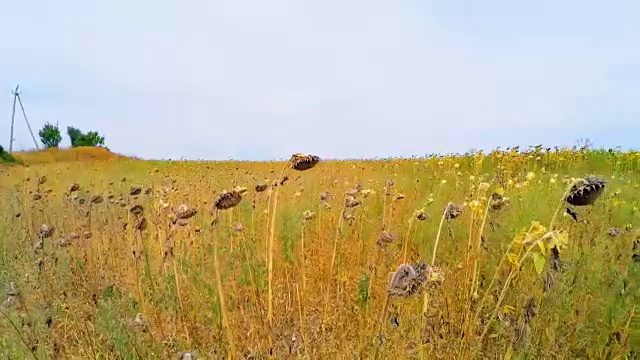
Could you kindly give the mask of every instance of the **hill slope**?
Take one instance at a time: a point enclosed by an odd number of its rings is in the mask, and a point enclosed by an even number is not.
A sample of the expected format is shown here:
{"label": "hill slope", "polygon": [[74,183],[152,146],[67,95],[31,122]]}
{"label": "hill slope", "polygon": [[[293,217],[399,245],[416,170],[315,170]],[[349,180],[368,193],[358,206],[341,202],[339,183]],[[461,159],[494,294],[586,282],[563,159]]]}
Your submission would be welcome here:
{"label": "hill slope", "polygon": [[126,159],[126,156],[121,155],[110,152],[108,149],[100,147],[78,147],[65,149],[55,148],[36,151],[21,152],[12,154],[15,158],[27,165],[31,165],[53,163],[63,162],[86,161],[100,161]]}

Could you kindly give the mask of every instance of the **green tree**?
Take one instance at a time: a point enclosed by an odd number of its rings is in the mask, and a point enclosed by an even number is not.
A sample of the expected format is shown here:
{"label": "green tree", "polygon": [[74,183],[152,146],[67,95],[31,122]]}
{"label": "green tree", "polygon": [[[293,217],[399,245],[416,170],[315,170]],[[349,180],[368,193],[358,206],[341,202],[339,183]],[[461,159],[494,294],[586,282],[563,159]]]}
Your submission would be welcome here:
{"label": "green tree", "polygon": [[53,125],[47,122],[39,132],[40,139],[46,148],[51,148],[58,147],[62,139],[61,133],[58,125]]}
{"label": "green tree", "polygon": [[104,136],[100,136],[97,132],[93,131],[87,132],[89,133],[84,133],[78,129],[73,127],[67,127],[67,133],[70,139],[72,147],[87,146],[97,146],[104,145]]}
{"label": "green tree", "polygon": [[68,127],[67,128],[67,133],[70,139],[71,145],[73,147],[79,146],[77,145],[78,139],[82,136],[82,132],[78,129],[70,126]]}

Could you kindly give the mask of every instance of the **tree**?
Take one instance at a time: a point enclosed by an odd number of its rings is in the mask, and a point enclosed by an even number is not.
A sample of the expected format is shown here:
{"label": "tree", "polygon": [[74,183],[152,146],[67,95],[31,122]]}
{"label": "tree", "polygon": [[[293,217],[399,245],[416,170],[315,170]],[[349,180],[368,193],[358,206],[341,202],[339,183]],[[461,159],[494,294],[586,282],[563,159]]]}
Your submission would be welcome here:
{"label": "tree", "polygon": [[58,125],[53,125],[47,122],[39,132],[40,139],[46,148],[51,148],[58,147],[62,139],[61,133]]}
{"label": "tree", "polygon": [[70,139],[71,145],[73,147],[79,146],[77,145],[78,139],[82,136],[82,132],[78,129],[70,126],[68,127],[67,128],[67,133]]}
{"label": "tree", "polygon": [[67,133],[71,141],[71,147],[88,146],[95,146],[104,145],[104,136],[100,136],[97,132],[91,131],[85,134],[77,128],[71,127],[67,127]]}

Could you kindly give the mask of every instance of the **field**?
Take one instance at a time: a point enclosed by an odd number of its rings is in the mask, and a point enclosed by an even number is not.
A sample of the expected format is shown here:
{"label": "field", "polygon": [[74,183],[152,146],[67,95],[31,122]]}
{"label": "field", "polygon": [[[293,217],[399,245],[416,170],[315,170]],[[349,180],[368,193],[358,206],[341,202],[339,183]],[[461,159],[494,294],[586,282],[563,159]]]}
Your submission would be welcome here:
{"label": "field", "polygon": [[[440,358],[535,359],[638,358],[640,347],[640,153],[582,149],[546,149],[535,147],[451,156],[371,161],[320,161],[308,170],[297,170],[284,162],[163,162],[104,156],[15,154],[26,165],[0,166],[0,359],[106,359],[231,358],[393,358],[426,359]],[[572,186],[591,174],[607,181],[602,194],[590,205],[574,206],[566,201]]]}

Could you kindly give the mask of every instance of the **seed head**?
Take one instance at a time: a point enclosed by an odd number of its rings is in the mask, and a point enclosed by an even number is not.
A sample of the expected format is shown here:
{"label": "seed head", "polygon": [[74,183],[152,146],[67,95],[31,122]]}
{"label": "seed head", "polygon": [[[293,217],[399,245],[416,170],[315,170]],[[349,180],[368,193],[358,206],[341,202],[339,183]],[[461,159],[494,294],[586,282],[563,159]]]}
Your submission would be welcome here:
{"label": "seed head", "polygon": [[67,239],[61,238],[56,241],[55,245],[60,248],[69,247],[67,246],[71,245],[71,241]]}
{"label": "seed head", "polygon": [[137,216],[141,215],[144,211],[144,208],[140,205],[136,205],[132,207],[131,206],[130,211],[131,213]]}
{"label": "seed head", "polygon": [[457,205],[453,203],[449,203],[445,210],[446,211],[445,218],[448,220],[454,219],[461,215],[464,207],[460,205]]}
{"label": "seed head", "polygon": [[104,200],[104,198],[100,195],[94,195],[90,198],[90,202],[93,204],[99,204],[103,202]]}
{"label": "seed head", "polygon": [[244,188],[237,188],[229,192],[224,191],[220,194],[214,205],[217,209],[222,210],[226,210],[232,208],[236,206],[240,203],[242,199],[242,194],[247,190]]}
{"label": "seed head", "polygon": [[620,228],[612,228],[608,230],[608,235],[612,237],[616,237],[622,235],[624,232],[624,230]]}
{"label": "seed head", "polygon": [[180,204],[174,211],[175,215],[177,219],[188,219],[196,215],[197,214],[197,210],[192,208],[190,208],[185,204]]}
{"label": "seed head", "polygon": [[320,162],[320,158],[315,155],[306,155],[301,153],[297,153],[292,155],[291,160],[291,167],[296,170],[301,171],[309,170],[314,167]]}
{"label": "seed head", "polygon": [[54,228],[51,226],[46,224],[42,224],[38,230],[38,235],[39,233],[40,238],[48,238],[52,236],[54,232]]}
{"label": "seed head", "polygon": [[69,187],[68,191],[71,193],[71,192],[75,192],[79,190],[80,189],[80,185],[76,183],[72,183]]}
{"label": "seed head", "polygon": [[501,209],[509,203],[510,199],[501,195],[496,192],[494,193],[493,193],[490,200],[489,201],[490,206],[492,210],[499,210]]}
{"label": "seed head", "polygon": [[394,236],[385,230],[384,230],[380,232],[377,242],[377,245],[384,248],[385,247],[394,240]]}
{"label": "seed head", "polygon": [[419,209],[421,210],[416,211],[416,218],[421,221],[424,221],[430,218],[430,215],[426,213],[423,209]]}
{"label": "seed head", "polygon": [[146,318],[143,314],[139,313],[135,316],[135,318],[131,320],[131,324],[137,329],[145,333],[148,329],[148,322]]}
{"label": "seed head", "polygon": [[569,204],[576,206],[592,205],[602,194],[606,185],[605,180],[597,177],[589,176],[578,182],[572,186],[570,193],[566,200]]}
{"label": "seed head", "polygon": [[406,297],[417,294],[421,287],[422,287],[428,283],[440,284],[443,279],[440,269],[432,266],[427,266],[423,263],[412,266],[407,264],[401,264],[391,277],[388,288],[388,292],[390,296]]}
{"label": "seed head", "polygon": [[351,196],[347,196],[345,199],[345,205],[343,205],[347,208],[352,208],[361,205],[361,201],[357,200],[353,197]]}
{"label": "seed head", "polygon": [[262,192],[266,190],[268,186],[265,184],[260,183],[255,186],[255,191],[258,193]]}

